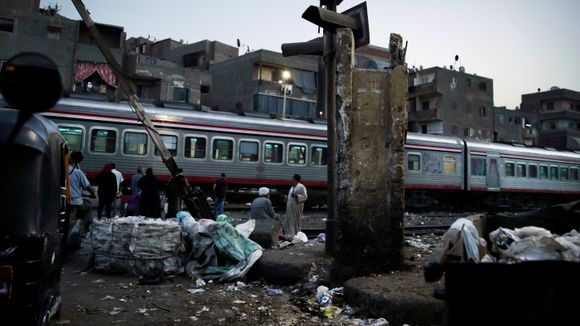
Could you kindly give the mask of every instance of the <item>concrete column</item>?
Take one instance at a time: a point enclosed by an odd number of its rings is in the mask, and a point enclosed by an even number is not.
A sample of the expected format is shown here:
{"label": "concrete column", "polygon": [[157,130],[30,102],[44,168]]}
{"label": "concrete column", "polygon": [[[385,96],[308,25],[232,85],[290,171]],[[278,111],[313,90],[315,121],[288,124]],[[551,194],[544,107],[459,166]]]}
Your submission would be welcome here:
{"label": "concrete column", "polygon": [[404,145],[407,123],[407,69],[402,65],[390,70],[353,69],[354,53],[352,31],[342,29],[337,31],[337,154],[337,188],[338,224],[335,263],[332,274],[337,279],[398,268],[403,260],[404,168]]}

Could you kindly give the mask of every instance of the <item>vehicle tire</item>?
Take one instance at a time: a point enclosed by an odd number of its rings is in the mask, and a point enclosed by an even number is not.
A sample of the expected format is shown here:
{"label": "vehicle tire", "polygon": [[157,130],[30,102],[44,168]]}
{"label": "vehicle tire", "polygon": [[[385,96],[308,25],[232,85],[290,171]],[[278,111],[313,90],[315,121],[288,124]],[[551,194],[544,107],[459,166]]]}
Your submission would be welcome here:
{"label": "vehicle tire", "polygon": [[[57,284],[55,289],[54,287],[44,290],[39,303],[39,307],[36,320],[36,326],[44,326],[49,325],[51,318],[50,314],[53,307],[57,310],[53,317],[59,320],[60,316],[61,305],[58,301],[60,296],[59,291],[59,285]],[[54,307],[55,303],[59,305],[58,307]]]}

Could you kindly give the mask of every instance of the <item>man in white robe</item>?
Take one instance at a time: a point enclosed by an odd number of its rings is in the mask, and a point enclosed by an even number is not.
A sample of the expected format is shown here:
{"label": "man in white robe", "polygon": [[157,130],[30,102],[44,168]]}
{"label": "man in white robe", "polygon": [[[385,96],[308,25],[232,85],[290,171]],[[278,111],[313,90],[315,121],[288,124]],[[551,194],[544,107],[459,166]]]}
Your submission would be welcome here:
{"label": "man in white robe", "polygon": [[301,176],[296,173],[293,177],[293,186],[290,188],[289,193],[287,198],[286,215],[284,226],[285,236],[293,236],[297,233],[301,231],[301,220],[303,216],[304,203],[307,199],[307,191],[305,186],[301,182]]}

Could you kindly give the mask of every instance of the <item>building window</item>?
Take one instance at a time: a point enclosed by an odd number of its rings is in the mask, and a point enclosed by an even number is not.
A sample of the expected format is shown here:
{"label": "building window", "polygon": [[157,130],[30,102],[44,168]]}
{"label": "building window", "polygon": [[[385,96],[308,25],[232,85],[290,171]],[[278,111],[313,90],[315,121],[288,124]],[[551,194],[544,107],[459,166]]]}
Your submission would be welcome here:
{"label": "building window", "polygon": [[180,87],[174,87],[174,100],[179,102],[183,102],[187,103],[188,101],[188,91],[190,91],[186,88]]}
{"label": "building window", "polygon": [[553,102],[550,102],[546,103],[546,109],[547,111],[551,111],[554,110],[554,104]]}
{"label": "building window", "polygon": [[498,117],[498,122],[501,126],[502,125],[505,123],[505,118],[504,114],[500,114],[502,113],[498,114],[497,119]]}
{"label": "building window", "polygon": [[560,179],[563,180],[568,180],[569,178],[569,172],[568,168],[564,167],[561,167],[560,170]]}
{"label": "building window", "polygon": [[482,91],[486,91],[487,86],[485,82],[484,83],[483,81],[479,83],[479,90]]}
{"label": "building window", "polygon": [[140,155],[146,155],[147,153],[148,138],[146,133],[136,132],[127,132],[124,134],[123,147],[123,154]]}
{"label": "building window", "polygon": [[480,108],[479,115],[482,117],[486,117],[486,107],[482,106]]}
{"label": "building window", "polygon": [[13,32],[14,30],[14,19],[4,18],[0,18],[0,31],[7,32]]}
{"label": "building window", "polygon": [[456,167],[456,157],[452,156],[444,155],[444,170],[445,174],[455,174],[457,170]]}
{"label": "building window", "polygon": [[558,167],[552,166],[550,166],[550,180],[558,180],[559,178],[559,172]]}
{"label": "building window", "polygon": [[466,88],[470,89],[471,87],[471,79],[467,78],[469,79],[466,79]]}
{"label": "building window", "polygon": [[528,168],[529,170],[529,177],[532,178],[537,178],[538,176],[537,165],[534,165],[530,164]]}
{"label": "building window", "polygon": [[539,170],[539,175],[540,179],[548,179],[548,167],[544,165],[540,165]]}
{"label": "building window", "polygon": [[185,141],[184,156],[188,158],[204,159],[206,156],[206,147],[207,141],[205,137],[188,136],[185,137]]}
{"label": "building window", "polygon": [[105,129],[92,129],[91,136],[90,149],[92,152],[103,153],[114,153],[116,150],[116,136],[117,132],[113,130]]}
{"label": "building window", "polygon": [[407,156],[407,169],[410,171],[420,171],[421,169],[421,158],[420,154],[410,153]]}
{"label": "building window", "polygon": [[316,146],[312,146],[311,149],[311,164],[313,165],[326,166],[327,164],[327,149],[326,147]]}
{"label": "building window", "polygon": [[[176,156],[177,154],[178,141],[177,136],[169,135],[161,135],[161,138],[166,147],[171,154],[172,156]],[[159,156],[161,155],[159,151],[155,148],[155,155]]]}
{"label": "building window", "polygon": [[145,57],[145,63],[146,65],[150,65],[152,66],[156,65],[156,59],[154,58],[149,57]]}
{"label": "building window", "polygon": [[526,164],[519,163],[518,165],[517,163],[517,177],[526,177],[527,172],[526,165]]}
{"label": "building window", "polygon": [[459,135],[458,134],[458,126],[454,125],[452,125],[451,128],[451,134],[455,136]]}
{"label": "building window", "polygon": [[426,125],[421,125],[421,133],[423,134],[427,134],[428,132],[428,126]]}
{"label": "building window", "polygon": [[233,159],[233,141],[228,139],[214,139],[213,142],[213,156],[212,156],[214,160],[224,160],[229,161]]}
{"label": "building window", "polygon": [[83,133],[83,129],[75,127],[59,126],[59,130],[65,139],[68,147],[70,151],[81,151],[82,147]]}
{"label": "building window", "polygon": [[305,165],[306,163],[305,159],[306,157],[306,146],[302,145],[289,145],[288,148],[288,164],[295,165]]}
{"label": "building window", "polygon": [[464,136],[466,137],[470,137],[470,128],[464,128]]}
{"label": "building window", "polygon": [[471,158],[471,168],[470,168],[472,177],[473,176],[486,176],[486,160],[483,158]]}
{"label": "building window", "polygon": [[255,141],[240,141],[239,146],[238,160],[240,161],[249,162],[257,162],[259,157],[259,143]]}
{"label": "building window", "polygon": [[430,102],[428,101],[423,101],[422,104],[422,110],[425,111],[430,109]]}
{"label": "building window", "polygon": [[61,27],[57,26],[49,26],[51,25],[47,26],[47,33],[46,35],[48,39],[60,40],[61,38]]}
{"label": "building window", "polygon": [[515,173],[514,167],[515,169],[514,163],[505,163],[505,174],[506,178],[508,176],[512,177],[516,174]]}
{"label": "building window", "polygon": [[268,142],[264,144],[264,162],[267,163],[283,163],[283,153],[284,149],[283,148],[283,144],[275,143],[268,143]]}

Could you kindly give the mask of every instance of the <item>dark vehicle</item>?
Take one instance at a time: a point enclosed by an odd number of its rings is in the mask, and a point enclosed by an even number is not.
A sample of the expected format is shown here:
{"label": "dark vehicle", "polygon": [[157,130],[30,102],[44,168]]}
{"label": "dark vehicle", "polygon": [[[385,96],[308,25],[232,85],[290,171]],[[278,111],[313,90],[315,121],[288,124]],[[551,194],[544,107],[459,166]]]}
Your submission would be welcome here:
{"label": "dark vehicle", "polygon": [[[0,75],[0,91],[11,108],[0,108],[0,225],[0,314],[3,322],[16,320],[20,324],[46,325],[53,316],[58,315],[61,306],[60,279],[63,263],[63,251],[67,220],[65,213],[66,197],[66,161],[67,149],[65,141],[54,122],[33,113],[46,110],[54,105],[60,96],[61,85],[58,70],[51,60],[38,54],[24,53],[14,57],[5,64]],[[29,89],[45,88],[39,93],[29,95]]]}

